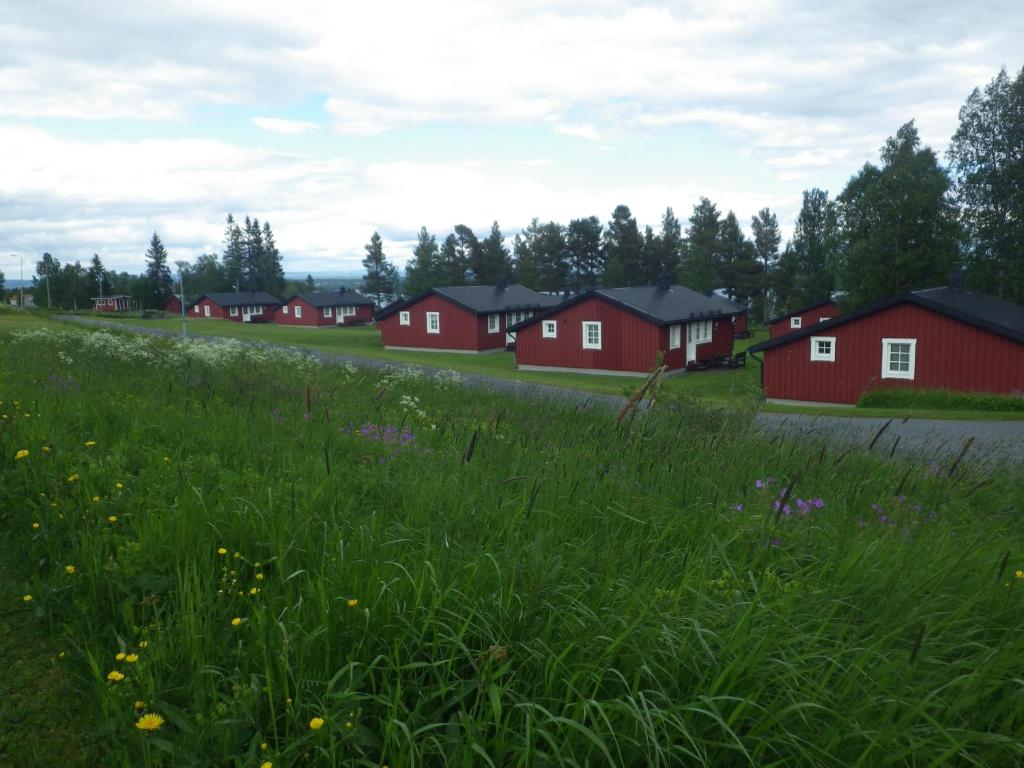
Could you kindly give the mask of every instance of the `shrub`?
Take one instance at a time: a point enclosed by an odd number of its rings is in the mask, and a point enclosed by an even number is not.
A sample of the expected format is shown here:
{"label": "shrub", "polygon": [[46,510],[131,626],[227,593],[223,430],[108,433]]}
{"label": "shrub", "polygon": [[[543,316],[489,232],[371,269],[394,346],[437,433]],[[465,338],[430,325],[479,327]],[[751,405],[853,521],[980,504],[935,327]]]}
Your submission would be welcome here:
{"label": "shrub", "polygon": [[913,408],[958,411],[1024,412],[1024,396],[986,393],[967,392],[939,389],[878,388],[866,392],[857,403],[857,407],[896,408]]}

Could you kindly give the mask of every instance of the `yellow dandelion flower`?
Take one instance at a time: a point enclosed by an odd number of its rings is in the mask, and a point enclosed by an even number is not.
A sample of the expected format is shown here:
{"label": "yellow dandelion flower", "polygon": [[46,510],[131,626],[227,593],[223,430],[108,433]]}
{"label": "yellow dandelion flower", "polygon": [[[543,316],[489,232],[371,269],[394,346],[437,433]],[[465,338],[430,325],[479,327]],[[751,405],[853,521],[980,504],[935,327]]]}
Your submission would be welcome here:
{"label": "yellow dandelion flower", "polygon": [[148,641],[144,640],[138,643],[138,647],[141,649],[145,649],[148,645]]}
{"label": "yellow dandelion flower", "polygon": [[96,445],[96,441],[94,440],[89,440],[84,443],[85,448],[86,447],[91,447]]}
{"label": "yellow dandelion flower", "polygon": [[76,571],[75,567],[73,565],[69,564],[64,567],[66,568],[65,569],[66,573],[70,575],[75,573]]}
{"label": "yellow dandelion flower", "polygon": [[79,476],[77,473],[69,476],[67,479],[68,482],[76,482],[79,480]]}
{"label": "yellow dandelion flower", "polygon": [[41,525],[37,522],[33,522],[32,524],[32,528],[34,529],[38,529],[40,526]]}
{"label": "yellow dandelion flower", "polygon": [[95,503],[99,502],[100,500],[100,496],[97,495],[92,497],[92,502]]}
{"label": "yellow dandelion flower", "polygon": [[313,717],[309,723],[309,727],[313,730],[319,730],[325,723],[325,719],[318,717]]}
{"label": "yellow dandelion flower", "polygon": [[62,651],[58,653],[57,657],[60,659],[64,658],[65,657],[65,653],[66,652]]}
{"label": "yellow dandelion flower", "polygon": [[273,768],[273,763],[270,761],[265,761],[261,764],[260,768]]}
{"label": "yellow dandelion flower", "polygon": [[140,710],[145,708],[145,702],[141,700],[136,700],[133,704],[133,708],[136,710]]}
{"label": "yellow dandelion flower", "polygon": [[258,573],[254,576],[257,581],[261,581],[265,578],[263,573]]}
{"label": "yellow dandelion flower", "polygon": [[260,744],[260,749],[261,751],[265,751],[269,749],[269,747],[268,743],[264,742]]}
{"label": "yellow dandelion flower", "polygon": [[23,602],[26,603],[30,603],[33,599],[31,594],[25,594],[22,598]]}
{"label": "yellow dandelion flower", "polygon": [[258,592],[259,591],[256,587],[252,587],[249,591],[249,595],[255,596]]}
{"label": "yellow dandelion flower", "polygon": [[165,456],[164,458],[163,456],[163,461],[167,463],[170,463],[171,459],[170,458]]}
{"label": "yellow dandelion flower", "polygon": [[45,445],[41,449],[43,453],[47,453],[51,452],[51,448],[49,446]]}
{"label": "yellow dandelion flower", "polygon": [[23,449],[16,452],[15,457],[15,461],[20,460],[25,458],[30,455],[30,450]]}
{"label": "yellow dandelion flower", "polygon": [[1024,579],[1024,570],[1019,569],[1015,571],[1015,577],[1019,579]]}
{"label": "yellow dandelion flower", "polygon": [[118,518],[116,515],[111,515],[107,517],[109,524],[114,524],[117,522]]}
{"label": "yellow dandelion flower", "polygon": [[119,682],[124,680],[124,674],[116,670],[113,670],[107,674],[107,680],[113,682]]}
{"label": "yellow dandelion flower", "polygon": [[356,607],[358,604],[358,599],[352,598],[353,599],[348,599],[347,602],[348,607]]}
{"label": "yellow dandelion flower", "polygon": [[231,620],[231,624],[234,628],[238,626],[242,623],[242,619],[240,617],[236,617]]}
{"label": "yellow dandelion flower", "polygon": [[115,659],[118,661],[122,661],[125,659],[126,655],[124,652],[120,652],[115,655]]}
{"label": "yellow dandelion flower", "polygon": [[124,487],[122,483],[118,482],[114,484],[115,489],[120,490]]}
{"label": "yellow dandelion flower", "polygon": [[217,554],[223,556],[227,554],[228,550],[224,547],[220,547],[217,551]]}
{"label": "yellow dandelion flower", "polygon": [[236,551],[233,555],[234,558],[240,558],[241,556],[240,552]]}
{"label": "yellow dandelion flower", "polygon": [[350,729],[354,727],[353,726],[352,722],[348,721],[346,721],[345,726],[346,729]]}
{"label": "yellow dandelion flower", "polygon": [[139,658],[137,654],[132,653],[126,655],[124,660],[128,663],[135,663]]}
{"label": "yellow dandelion flower", "polygon": [[135,727],[144,731],[154,731],[160,728],[164,723],[164,718],[157,714],[149,713],[144,715],[135,723]]}

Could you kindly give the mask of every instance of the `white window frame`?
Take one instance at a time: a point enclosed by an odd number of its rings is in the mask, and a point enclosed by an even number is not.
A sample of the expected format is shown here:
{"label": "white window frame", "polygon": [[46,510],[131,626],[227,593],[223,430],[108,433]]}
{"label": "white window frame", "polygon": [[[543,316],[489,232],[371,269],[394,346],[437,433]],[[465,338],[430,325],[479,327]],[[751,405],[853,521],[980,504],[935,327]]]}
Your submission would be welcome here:
{"label": "white window frame", "polygon": [[[810,339],[810,361],[835,362],[836,356],[836,337],[832,336],[812,336]],[[819,348],[819,343],[829,343],[829,352],[822,352]]]}
{"label": "white window frame", "polygon": [[425,312],[426,320],[426,332],[429,334],[440,334],[440,312]]}
{"label": "white window frame", "polygon": [[290,305],[286,304],[282,306],[282,312],[285,316],[289,314],[289,306]]}
{"label": "white window frame", "polygon": [[409,311],[401,311],[399,314],[399,324],[403,326],[407,326],[411,324],[410,313]]}
{"label": "white window frame", "polygon": [[[602,323],[599,321],[582,321],[582,349],[598,350],[602,350]],[[591,329],[596,329],[596,341],[589,341],[589,333]]]}
{"label": "white window frame", "polygon": [[193,306],[194,312],[194,314],[200,314],[201,311],[199,303]]}
{"label": "white window frame", "polygon": [[[882,355],[881,378],[886,379],[914,380],[916,369],[916,338],[882,338]],[[897,344],[909,346],[909,352],[908,371],[893,371],[890,367],[890,363],[892,347]]]}
{"label": "white window frame", "polygon": [[681,324],[669,325],[669,350],[679,349],[681,346],[681,340],[682,336],[681,329]]}
{"label": "white window frame", "polygon": [[819,321],[819,323],[827,321],[831,319],[831,317],[819,317],[818,323]]}
{"label": "white window frame", "polygon": [[238,307],[236,306],[232,306],[234,307],[230,307],[229,312],[230,316],[235,317],[239,316],[238,315]]}
{"label": "white window frame", "polygon": [[211,310],[209,305],[205,305],[203,306],[204,312],[204,316],[208,318],[211,316]]}
{"label": "white window frame", "polygon": [[294,317],[297,319],[301,319],[302,317],[302,306],[297,304],[295,307]]}
{"label": "white window frame", "polygon": [[341,312],[340,313],[342,317],[346,317],[355,316],[357,312],[357,307],[350,305],[340,307]]}
{"label": "white window frame", "polygon": [[542,323],[542,338],[557,339],[557,321],[553,320],[544,320]]}
{"label": "white window frame", "polygon": [[688,335],[687,340],[696,344],[702,344],[712,341],[712,323],[709,319],[700,321],[693,321],[687,324]]}
{"label": "white window frame", "polygon": [[496,313],[488,314],[487,321],[487,330],[489,334],[500,333],[500,315]]}
{"label": "white window frame", "polygon": [[333,307],[323,307],[323,314],[324,318],[331,318],[333,315]]}
{"label": "white window frame", "polygon": [[802,327],[802,318],[799,316],[795,316],[790,318],[790,329],[798,329]]}

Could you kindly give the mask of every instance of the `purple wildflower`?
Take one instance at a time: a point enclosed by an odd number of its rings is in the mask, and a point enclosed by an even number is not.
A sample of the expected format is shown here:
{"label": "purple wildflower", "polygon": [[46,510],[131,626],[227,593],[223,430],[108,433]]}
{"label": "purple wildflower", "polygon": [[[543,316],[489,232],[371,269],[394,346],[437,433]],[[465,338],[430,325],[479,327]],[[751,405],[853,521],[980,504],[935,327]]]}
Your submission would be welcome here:
{"label": "purple wildflower", "polygon": [[821,509],[825,507],[825,502],[820,497],[812,500],[811,503],[815,509]]}
{"label": "purple wildflower", "polygon": [[738,503],[734,505],[731,508],[738,512],[743,512],[744,508],[744,506],[742,503]]}
{"label": "purple wildflower", "polygon": [[761,479],[757,479],[754,484],[755,488],[759,490],[763,488],[766,484]]}

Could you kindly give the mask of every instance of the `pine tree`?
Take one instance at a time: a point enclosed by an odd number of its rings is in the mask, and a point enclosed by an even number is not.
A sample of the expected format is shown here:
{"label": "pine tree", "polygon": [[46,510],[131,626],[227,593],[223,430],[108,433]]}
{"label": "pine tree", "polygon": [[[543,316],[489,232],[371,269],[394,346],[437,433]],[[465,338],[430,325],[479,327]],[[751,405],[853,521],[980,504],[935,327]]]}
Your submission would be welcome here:
{"label": "pine tree", "polygon": [[482,263],[482,250],[480,242],[472,229],[465,225],[461,224],[455,226],[454,233],[457,243],[458,259],[467,266],[467,282],[477,284],[483,284],[482,276],[486,274],[486,269]]}
{"label": "pine tree", "polygon": [[755,255],[760,262],[760,313],[754,316],[760,316],[765,323],[772,316],[771,297],[771,273],[774,268],[779,257],[779,247],[781,243],[781,234],[776,215],[767,208],[763,208],[753,219],[751,223]]}
{"label": "pine tree", "polygon": [[439,251],[436,238],[427,231],[426,227],[421,227],[417,239],[417,244],[413,252],[414,258],[406,265],[405,274],[404,293],[409,296],[417,295],[442,284],[441,280],[442,274]]}
{"label": "pine tree", "polygon": [[243,271],[243,291],[257,291],[266,290],[264,285],[265,275],[265,254],[261,228],[258,219],[246,216],[243,228],[243,246],[244,250]]}
{"label": "pine tree", "polygon": [[314,292],[316,288],[315,280],[311,274],[307,274],[304,283],[304,287],[306,292]]}
{"label": "pine tree", "polygon": [[149,291],[144,305],[150,308],[159,308],[173,293],[173,279],[167,263],[167,253],[157,233],[153,232],[149,247],[146,253],[146,275]]}
{"label": "pine tree", "polygon": [[440,285],[447,286],[461,286],[467,284],[466,275],[468,266],[462,253],[459,248],[458,240],[454,234],[449,234],[442,243],[439,260],[439,273]]}
{"label": "pine tree", "polygon": [[799,307],[808,306],[830,299],[834,291],[834,275],[836,240],[834,203],[830,202],[826,191],[815,188],[803,192],[803,202],[795,227],[792,247],[796,261],[797,277],[793,292],[793,302]]}
{"label": "pine tree", "polygon": [[636,285],[643,277],[641,264],[643,243],[636,220],[632,216],[630,209],[624,205],[619,205],[614,209],[612,217],[604,233],[604,255],[605,269],[601,283],[606,287],[618,287]]}
{"label": "pine tree", "polygon": [[718,251],[720,222],[718,209],[708,198],[701,197],[691,216],[685,253],[679,271],[681,284],[701,293],[709,293],[721,284],[721,259]]}
{"label": "pine tree", "polygon": [[564,226],[552,221],[536,227],[531,234],[530,247],[536,271],[535,284],[527,286],[539,291],[560,292],[564,290],[567,284],[569,268],[567,248]]}
{"label": "pine tree", "polygon": [[281,257],[276,244],[275,239],[268,221],[264,221],[262,229],[262,242],[263,246],[261,268],[261,277],[262,289],[278,296],[284,291],[285,280]]}
{"label": "pine tree", "polygon": [[216,254],[201,254],[192,265],[187,265],[182,271],[184,286],[187,295],[194,296],[200,296],[206,293],[220,292],[232,290],[234,286],[229,280],[226,270],[219,260]]}
{"label": "pine tree", "polygon": [[755,257],[753,245],[746,238],[734,213],[730,210],[719,227],[718,251],[721,261],[721,285],[730,299],[746,305],[757,289],[758,264]]}
{"label": "pine tree", "polygon": [[90,265],[87,271],[87,281],[88,291],[92,297],[110,296],[109,282],[102,262],[98,254],[95,254],[90,261]]}
{"label": "pine tree", "polygon": [[496,284],[501,280],[507,280],[511,271],[511,260],[508,250],[504,244],[504,240],[497,221],[492,224],[489,236],[480,245],[480,259],[479,264],[480,272],[477,277],[477,282],[488,285]]}
{"label": "pine tree", "polygon": [[568,286],[576,293],[594,288],[598,283],[603,272],[602,243],[602,226],[600,221],[595,215],[584,219],[572,219],[566,230],[566,251],[568,266]]}
{"label": "pine tree", "polygon": [[657,239],[658,261],[655,278],[660,281],[662,274],[670,279],[674,279],[678,271],[682,256],[683,248],[682,226],[671,207],[667,207],[661,222],[661,229]]}
{"label": "pine tree", "polygon": [[[532,289],[538,284],[538,270],[530,242],[524,230],[524,234],[517,234],[513,240],[513,281]],[[530,226],[539,227],[539,223],[535,218]]]}
{"label": "pine tree", "polygon": [[237,291],[241,289],[243,279],[244,279],[246,255],[243,234],[230,212],[227,217],[227,224],[224,239],[224,250],[222,258],[222,262],[229,285]]}
{"label": "pine tree", "polygon": [[383,251],[381,236],[375,230],[370,241],[365,247],[366,253],[362,263],[366,271],[363,280],[362,290],[368,295],[374,296],[377,304],[381,305],[385,295],[390,295],[395,293],[397,285],[397,269],[389,263]]}

